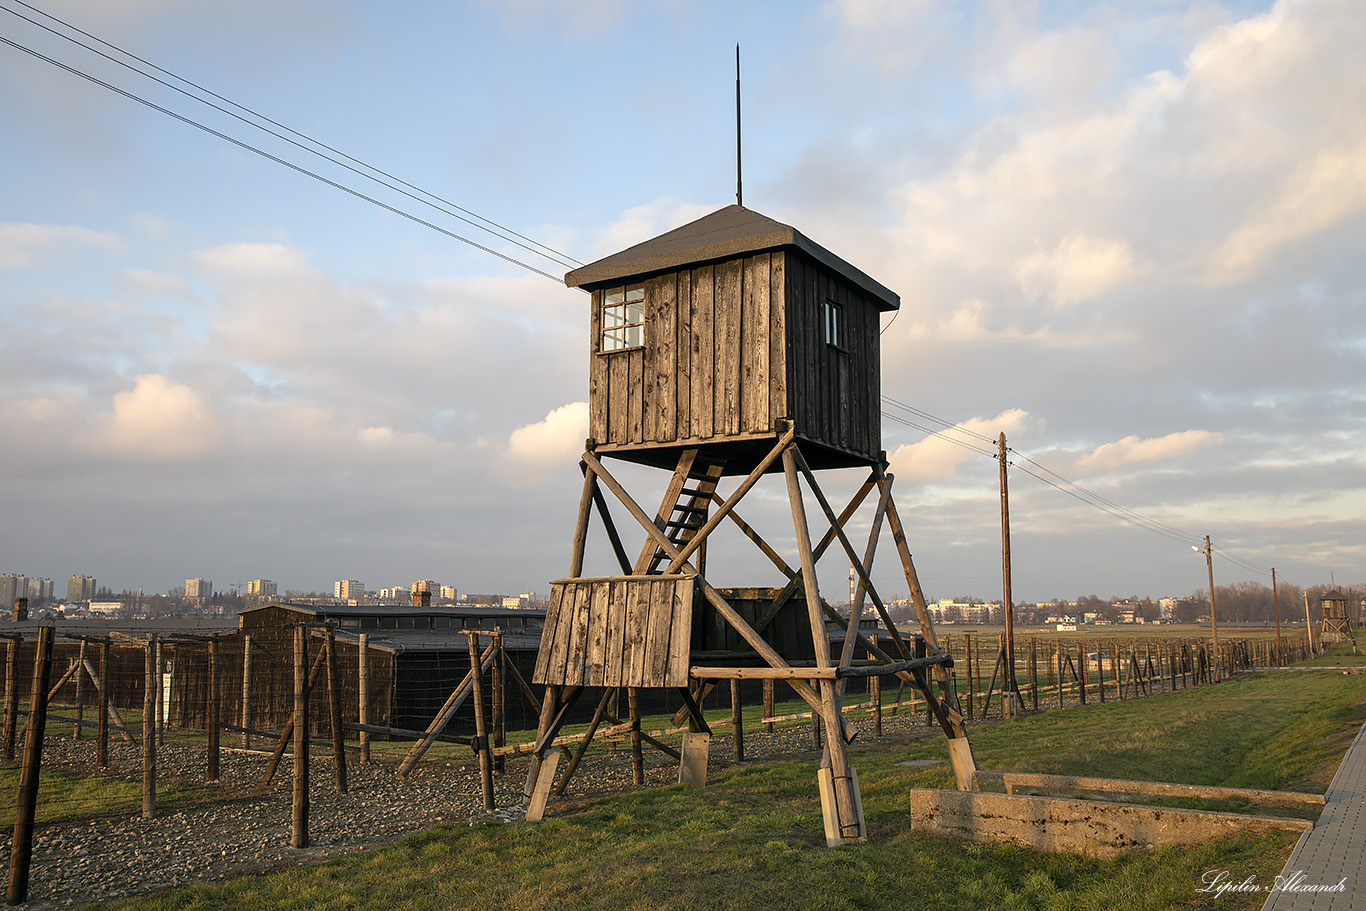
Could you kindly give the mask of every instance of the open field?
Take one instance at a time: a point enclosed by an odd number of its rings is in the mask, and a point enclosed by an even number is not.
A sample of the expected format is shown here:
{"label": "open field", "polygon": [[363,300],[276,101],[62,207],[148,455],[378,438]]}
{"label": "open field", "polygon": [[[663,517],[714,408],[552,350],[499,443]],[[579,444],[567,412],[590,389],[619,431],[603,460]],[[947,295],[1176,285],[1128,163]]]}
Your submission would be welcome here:
{"label": "open field", "polygon": [[[436,828],[387,848],[313,867],[297,868],[108,905],[114,909],[304,908],[704,908],[901,909],[919,894],[934,908],[1257,908],[1260,896],[1225,895],[1217,900],[1195,893],[1202,873],[1218,869],[1267,881],[1279,871],[1292,846],[1285,838],[1237,839],[1184,850],[1103,861],[946,841],[911,832],[905,807],[908,788],[948,786],[951,778],[940,737],[920,734],[853,750],[851,758],[860,775],[871,841],[833,851],[824,847],[814,779],[817,755],[713,768],[715,783],[696,791],[674,786],[589,801],[551,803],[553,817],[538,825],[490,823]],[[972,728],[974,748],[980,767],[1246,787],[1323,791],[1366,712],[1366,676],[1267,672],[1154,698],[1067,709]],[[931,767],[902,766],[907,760],[940,760]],[[524,760],[509,762],[509,776],[522,775]]]}

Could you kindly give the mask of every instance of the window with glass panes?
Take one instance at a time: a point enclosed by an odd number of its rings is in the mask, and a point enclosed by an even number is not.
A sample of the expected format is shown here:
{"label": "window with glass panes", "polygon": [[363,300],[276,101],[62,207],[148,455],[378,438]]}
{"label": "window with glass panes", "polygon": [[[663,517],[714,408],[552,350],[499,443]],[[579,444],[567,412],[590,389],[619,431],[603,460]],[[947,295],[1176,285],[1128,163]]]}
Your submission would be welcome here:
{"label": "window with glass panes", "polygon": [[644,342],[643,336],[644,318],[644,284],[639,284],[610,289],[605,292],[603,303],[601,352],[609,352],[642,346]]}
{"label": "window with glass panes", "polygon": [[843,310],[839,304],[827,299],[823,304],[824,339],[827,344],[837,348],[843,348]]}

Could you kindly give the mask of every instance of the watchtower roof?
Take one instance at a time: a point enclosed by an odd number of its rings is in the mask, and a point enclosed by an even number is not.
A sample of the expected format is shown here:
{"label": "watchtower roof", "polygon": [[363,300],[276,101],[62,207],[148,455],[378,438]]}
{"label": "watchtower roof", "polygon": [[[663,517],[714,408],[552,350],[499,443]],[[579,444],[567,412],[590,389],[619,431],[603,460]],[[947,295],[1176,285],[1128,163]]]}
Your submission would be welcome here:
{"label": "watchtower roof", "polygon": [[854,266],[803,235],[799,230],[739,205],[730,205],[685,225],[567,273],[564,282],[570,287],[592,288],[628,278],[669,271],[690,264],[730,258],[774,249],[796,248],[873,296],[882,312],[899,309],[899,296]]}

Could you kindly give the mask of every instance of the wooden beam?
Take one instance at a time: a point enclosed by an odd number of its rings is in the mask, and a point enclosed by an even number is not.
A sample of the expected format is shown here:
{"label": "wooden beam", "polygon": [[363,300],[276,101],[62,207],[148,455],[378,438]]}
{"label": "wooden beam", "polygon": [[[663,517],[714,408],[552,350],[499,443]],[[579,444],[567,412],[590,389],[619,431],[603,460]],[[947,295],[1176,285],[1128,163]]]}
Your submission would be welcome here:
{"label": "wooden beam", "polygon": [[599,488],[594,484],[592,490],[592,497],[622,572],[628,574],[633,571],[614,521],[611,516],[606,502]]}
{"label": "wooden beam", "polygon": [[[769,664],[776,667],[787,667],[787,663],[699,573],[696,580],[702,583],[704,596],[707,600],[752,648]],[[679,551],[663,532],[659,530],[641,508],[591,453],[585,453],[584,458],[603,483],[626,507],[646,531],[666,553],[672,557],[677,556]],[[820,704],[820,696],[810,687],[800,682],[794,681],[791,687],[816,710],[825,714]],[[687,572],[697,572],[689,566]]]}
{"label": "wooden beam", "polygon": [[[662,498],[660,507],[656,514],[654,524],[663,532],[678,502],[682,488],[686,484],[699,451],[696,447],[682,452],[669,484]],[[642,574],[649,566],[658,547],[647,537],[633,571]]]}
{"label": "wooden beam", "polygon": [[[911,659],[911,654],[887,611],[851,543],[825,497],[817,480],[798,450],[794,456],[797,466],[806,478],[809,486],[831,525],[831,530],[835,533],[858,576],[861,584],[868,592],[886,627],[903,659]],[[887,484],[880,498],[880,514],[885,513],[890,501],[890,484]]]}
{"label": "wooden beam", "polygon": [[577,516],[571,557],[570,576],[578,576],[582,572],[587,532],[596,484],[595,476],[588,470],[586,465],[581,460],[580,467],[585,476]]}
{"label": "wooden beam", "polygon": [[[728,518],[739,527],[743,534],[750,538],[767,558],[768,557],[777,569],[790,579],[795,577],[798,571],[791,568],[773,548],[745,521],[739,515],[733,508],[728,514]],[[724,503],[723,499],[713,491],[712,501],[719,505]]]}
{"label": "wooden beam", "polygon": [[[878,504],[874,514],[867,547],[861,565],[862,575],[865,579],[870,572],[874,558],[888,499],[890,495],[890,485],[886,485],[881,491]],[[850,613],[850,628],[858,630],[864,604],[868,589],[861,585],[856,594]],[[844,668],[851,665],[856,638],[846,635],[839,664]]]}
{"label": "wooden beam", "polygon": [[699,679],[778,679],[782,680],[799,679],[811,680],[836,678],[836,668],[788,667],[722,667],[694,666],[689,669],[690,676]]}

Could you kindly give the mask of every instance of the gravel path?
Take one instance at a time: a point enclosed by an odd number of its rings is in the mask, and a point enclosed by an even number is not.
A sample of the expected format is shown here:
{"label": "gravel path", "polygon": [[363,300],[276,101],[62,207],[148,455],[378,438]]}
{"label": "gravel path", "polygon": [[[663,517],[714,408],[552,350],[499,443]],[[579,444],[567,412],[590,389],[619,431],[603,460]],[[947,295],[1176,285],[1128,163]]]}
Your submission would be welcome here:
{"label": "gravel path", "polygon": [[[349,793],[337,794],[329,751],[315,748],[312,756],[309,827],[312,846],[300,850],[289,847],[291,819],[290,762],[282,762],[269,794],[159,808],[154,819],[120,815],[38,826],[35,834],[28,907],[36,911],[76,906],[296,865],[308,865],[391,842],[438,824],[463,825],[485,816],[475,762],[420,765],[405,781],[389,765],[348,763]],[[633,791],[628,749],[585,759],[568,792],[577,799]],[[745,731],[746,759],[815,758],[809,725],[768,733]],[[158,750],[159,787],[178,776],[190,786],[202,786],[205,756],[202,747],[191,749],[169,744]],[[43,768],[93,774],[94,742],[47,738]],[[265,769],[266,758],[225,752],[219,795],[248,794]],[[526,758],[509,758],[506,773],[494,777],[496,816],[512,821],[520,817]],[[646,787],[655,787],[677,781],[677,766],[672,759],[646,747]],[[111,766],[141,783],[139,747],[115,742],[110,745]],[[926,735],[925,722],[904,715],[885,719],[883,741]],[[733,764],[732,741],[719,730],[711,748],[712,771]],[[0,861],[8,867],[8,832],[0,849]],[[873,742],[866,732],[858,745]],[[871,731],[871,722],[855,725]]]}

